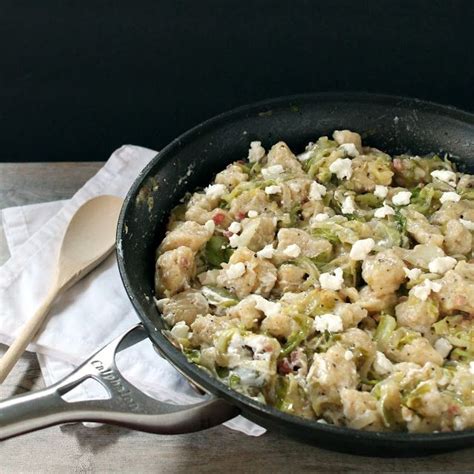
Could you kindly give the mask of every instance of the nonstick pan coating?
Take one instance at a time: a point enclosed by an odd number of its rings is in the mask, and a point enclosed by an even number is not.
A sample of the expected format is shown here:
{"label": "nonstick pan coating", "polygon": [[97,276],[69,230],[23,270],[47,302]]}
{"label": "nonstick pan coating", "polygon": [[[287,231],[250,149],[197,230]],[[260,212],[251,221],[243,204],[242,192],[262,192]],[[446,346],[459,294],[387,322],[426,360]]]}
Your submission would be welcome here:
{"label": "nonstick pan coating", "polygon": [[[429,434],[379,433],[361,431],[319,423],[283,413],[274,408],[262,405],[232,390],[186,360],[185,356],[169,342],[162,333],[165,326],[153,302],[153,291],[155,251],[164,234],[169,213],[185,194],[209,183],[215,174],[229,163],[246,157],[250,141],[259,139],[266,148],[282,139],[295,151],[302,151],[307,143],[322,135],[331,134],[334,129],[350,129],[360,133],[365,144],[379,148],[392,154],[407,152],[421,155],[429,152],[450,153],[462,171],[474,172],[474,116],[456,109],[413,99],[369,94],[335,94],[302,95],[270,100],[243,107],[208,120],[182,135],[161,151],[143,171],[133,185],[126,199],[119,222],[118,235],[118,262],[123,282],[130,298],[151,339],[161,354],[189,379],[207,391],[237,406],[244,416],[270,429],[289,434],[331,449],[376,455],[414,455],[460,448],[474,445],[474,431]],[[169,118],[158,117],[157,122]]]}

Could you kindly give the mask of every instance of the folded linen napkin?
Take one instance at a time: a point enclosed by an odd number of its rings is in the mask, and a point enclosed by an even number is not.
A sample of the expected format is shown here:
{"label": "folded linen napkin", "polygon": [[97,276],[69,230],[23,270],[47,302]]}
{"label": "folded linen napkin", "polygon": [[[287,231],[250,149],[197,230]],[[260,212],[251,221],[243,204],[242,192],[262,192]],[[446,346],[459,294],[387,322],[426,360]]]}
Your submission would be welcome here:
{"label": "folded linen napkin", "polygon": [[[9,208],[2,211],[3,226],[11,257],[0,269],[0,343],[10,344],[21,326],[34,312],[46,295],[53,276],[53,267],[66,226],[75,211],[87,200],[101,194],[124,196],[137,175],[157,152],[137,146],[124,146],[114,152],[101,170],[92,178],[69,200]],[[51,310],[47,325],[29,349],[38,353],[38,359],[47,385],[55,382],[70,372],[82,361],[96,350],[135,324],[138,320],[122,285],[118,271],[115,256],[111,255],[96,269],[58,298]],[[194,403],[201,398],[166,360],[157,355],[150,342],[146,340],[121,354],[119,364],[120,369],[129,380],[149,395],[162,401],[184,404]],[[228,427],[255,436],[263,434],[264,429],[240,416],[226,423]],[[83,384],[71,394],[70,400],[88,399],[101,396],[101,388],[92,381]]]}

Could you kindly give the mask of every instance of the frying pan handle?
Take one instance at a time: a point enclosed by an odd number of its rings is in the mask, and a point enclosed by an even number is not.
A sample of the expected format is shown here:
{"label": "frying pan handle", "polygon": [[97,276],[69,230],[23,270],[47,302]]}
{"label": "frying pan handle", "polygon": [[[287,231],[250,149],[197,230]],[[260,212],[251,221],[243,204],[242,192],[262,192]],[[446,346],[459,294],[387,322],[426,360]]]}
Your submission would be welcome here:
{"label": "frying pan handle", "polygon": [[[88,421],[112,424],[142,431],[165,434],[175,434],[199,431],[222,423],[238,415],[238,409],[220,399],[210,398],[202,402],[191,405],[179,406],[158,401],[146,395],[131,384],[121,375],[115,363],[115,353],[133,345],[146,338],[146,332],[141,324],[132,328],[97,352],[67,377],[46,389],[10,398],[0,403],[0,440],[5,439],[50,426],[67,422]],[[66,401],[63,396],[89,378],[94,379],[102,384],[107,391],[110,398],[106,399],[71,402]]]}

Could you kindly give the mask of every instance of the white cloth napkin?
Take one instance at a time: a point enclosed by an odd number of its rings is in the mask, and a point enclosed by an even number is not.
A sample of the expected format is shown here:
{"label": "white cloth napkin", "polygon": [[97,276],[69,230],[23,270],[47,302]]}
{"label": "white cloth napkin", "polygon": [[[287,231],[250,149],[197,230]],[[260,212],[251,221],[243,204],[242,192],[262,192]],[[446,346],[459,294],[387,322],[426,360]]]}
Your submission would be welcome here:
{"label": "white cloth napkin", "polygon": [[[137,146],[124,146],[114,152],[103,168],[92,178],[69,200],[9,208],[2,211],[3,226],[11,256],[0,269],[0,343],[10,344],[21,326],[33,313],[47,293],[53,276],[53,268],[63,233],[71,217],[81,204],[94,196],[105,194],[124,196],[137,175],[157,152]],[[100,266],[58,298],[51,311],[46,327],[28,349],[38,353],[38,359],[47,385],[55,382],[70,372],[82,361],[99,348],[135,324],[138,320],[121,283],[115,258],[112,254]],[[119,367],[129,380],[152,397],[165,402],[184,404],[194,403],[201,398],[166,360],[157,355],[150,342],[146,340],[120,354]],[[89,381],[72,391],[69,399],[76,400],[100,397],[103,390],[95,381]],[[226,422],[226,426],[253,436],[262,435],[266,430],[241,417]]]}

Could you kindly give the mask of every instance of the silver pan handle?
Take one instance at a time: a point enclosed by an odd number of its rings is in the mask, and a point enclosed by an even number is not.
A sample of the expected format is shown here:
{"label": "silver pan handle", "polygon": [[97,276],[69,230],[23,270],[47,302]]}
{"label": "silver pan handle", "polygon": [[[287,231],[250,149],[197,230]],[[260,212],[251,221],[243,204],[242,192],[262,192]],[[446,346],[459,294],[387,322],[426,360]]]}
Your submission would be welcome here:
{"label": "silver pan handle", "polygon": [[[122,376],[115,363],[115,356],[117,351],[133,345],[146,338],[146,333],[142,325],[136,325],[97,352],[67,377],[46,389],[14,397],[0,402],[0,440],[5,439],[50,426],[68,422],[89,421],[118,425],[137,430],[163,434],[175,434],[199,431],[222,423],[238,415],[240,410],[220,399],[214,398],[191,405],[176,405],[160,402],[144,394]],[[68,402],[61,397],[89,378],[93,378],[102,384],[110,394],[108,399]]]}

